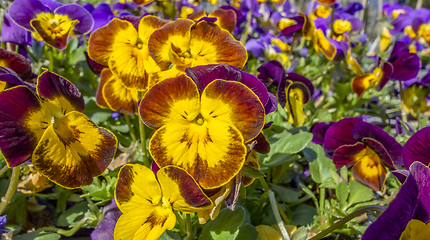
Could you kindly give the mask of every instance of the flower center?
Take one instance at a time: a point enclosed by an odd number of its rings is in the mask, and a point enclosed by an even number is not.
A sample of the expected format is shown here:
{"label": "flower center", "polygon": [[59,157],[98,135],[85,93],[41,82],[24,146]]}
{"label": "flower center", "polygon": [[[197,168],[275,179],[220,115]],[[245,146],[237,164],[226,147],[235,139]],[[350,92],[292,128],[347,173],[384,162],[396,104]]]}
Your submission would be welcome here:
{"label": "flower center", "polygon": [[138,49],[142,49],[143,45],[143,43],[141,39],[139,37],[136,42],[136,46]]}
{"label": "flower center", "polygon": [[195,122],[199,125],[203,125],[204,121],[205,121],[202,115],[200,114],[196,117]]}

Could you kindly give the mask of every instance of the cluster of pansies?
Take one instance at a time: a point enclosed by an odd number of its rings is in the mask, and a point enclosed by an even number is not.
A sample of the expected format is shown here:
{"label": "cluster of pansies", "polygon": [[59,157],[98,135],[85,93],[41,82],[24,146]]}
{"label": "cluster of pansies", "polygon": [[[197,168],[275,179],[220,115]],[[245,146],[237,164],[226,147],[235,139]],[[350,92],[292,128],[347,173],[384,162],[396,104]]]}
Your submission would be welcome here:
{"label": "cluster of pansies", "polygon": [[[53,0],[16,0],[4,3],[6,11],[2,11],[0,61],[0,191],[4,196],[0,204],[0,232],[7,238],[20,234],[23,239],[49,238],[59,239],[61,235],[70,236],[80,229],[96,228],[90,236],[94,239],[251,239],[320,239],[331,233],[337,238],[358,239],[423,240],[428,238],[430,215],[430,143],[430,83],[430,12],[419,0],[416,8],[396,3],[383,3],[372,13],[373,6],[353,1],[345,5],[336,0],[298,1],[278,0],[180,0],[172,1],[122,0],[105,3],[82,0],[69,4]],[[373,216],[368,211],[381,213]]]}

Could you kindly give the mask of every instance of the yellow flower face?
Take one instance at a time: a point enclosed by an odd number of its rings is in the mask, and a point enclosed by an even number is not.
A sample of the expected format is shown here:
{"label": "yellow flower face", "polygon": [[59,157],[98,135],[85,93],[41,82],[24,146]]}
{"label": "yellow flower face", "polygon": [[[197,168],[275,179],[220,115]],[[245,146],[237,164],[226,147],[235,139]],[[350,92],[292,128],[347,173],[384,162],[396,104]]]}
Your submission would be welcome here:
{"label": "yellow flower face", "polygon": [[412,219],[408,224],[406,228],[402,234],[399,240],[423,240],[427,239],[430,234],[430,224],[426,224],[420,221],[421,220]]}
{"label": "yellow flower face", "polygon": [[336,55],[337,50],[335,46],[328,41],[323,32],[321,29],[316,30],[313,37],[313,44],[316,51],[321,51],[326,58],[330,60],[333,60]]}
{"label": "yellow flower face", "polygon": [[149,54],[148,49],[148,40],[152,32],[164,25],[167,22],[156,17],[148,15],[141,19],[139,24],[138,31],[130,22],[118,19],[114,19],[107,25],[96,30],[91,36],[89,40],[89,55],[91,59],[101,64],[109,66],[112,72],[124,85],[127,88],[143,91],[147,90],[148,86],[148,75],[153,72],[159,71],[160,69]]}
{"label": "yellow flower face", "polygon": [[63,15],[52,13],[48,13],[42,12],[37,14],[35,19],[31,20],[30,24],[33,28],[46,43],[52,47],[60,49],[64,49],[67,45],[69,34],[73,33],[72,28],[80,22],[77,20],[71,20],[67,15]]}
{"label": "yellow flower face", "polygon": [[335,34],[340,35],[345,33],[346,32],[350,33],[349,32],[351,31],[352,27],[351,23],[349,21],[338,19],[333,24],[333,29],[335,33]]}
{"label": "yellow flower face", "polygon": [[[211,64],[228,64],[240,69],[244,66],[248,58],[246,50],[243,45],[232,37],[228,31],[222,29],[216,25],[203,21],[199,22],[195,24],[192,20],[184,19],[177,19],[176,21],[167,24],[153,33],[149,40],[148,46],[150,54],[163,71],[167,70],[171,64],[184,68],[187,67],[192,67]],[[176,74],[171,77],[176,77]]]}
{"label": "yellow flower face", "polygon": [[207,85],[203,92],[199,93],[196,85],[188,76],[182,75],[176,78],[165,80],[151,88],[145,95],[140,104],[139,111],[141,118],[146,125],[157,130],[150,141],[149,150],[157,164],[162,167],[170,165],[178,166],[186,170],[203,188],[213,189],[224,185],[237,175],[244,163],[247,151],[244,143],[256,137],[260,132],[264,123],[264,108],[256,95],[247,87],[239,82],[216,80]]}
{"label": "yellow flower face", "polygon": [[114,234],[115,239],[157,239],[166,230],[172,229],[176,223],[176,218],[173,209],[188,213],[212,207],[212,202],[203,192],[192,177],[182,169],[171,166],[160,169],[156,175],[147,167],[137,164],[126,164],[120,170],[115,192],[115,199],[119,209],[123,213],[116,224]]}

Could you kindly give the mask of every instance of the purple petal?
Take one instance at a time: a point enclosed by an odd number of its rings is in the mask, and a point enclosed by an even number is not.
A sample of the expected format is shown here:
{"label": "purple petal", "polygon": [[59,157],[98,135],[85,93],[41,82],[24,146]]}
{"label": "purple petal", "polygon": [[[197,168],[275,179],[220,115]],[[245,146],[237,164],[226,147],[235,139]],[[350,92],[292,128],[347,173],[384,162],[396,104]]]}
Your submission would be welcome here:
{"label": "purple petal", "polygon": [[88,12],[93,13],[91,12],[95,9],[94,6],[90,3],[85,3],[82,5]]}
{"label": "purple petal", "polygon": [[0,49],[0,61],[1,61],[5,62],[8,68],[9,68],[18,74],[22,79],[26,80],[30,79],[32,75],[31,66],[31,62],[25,58],[25,57],[20,54],[14,52],[8,51],[4,49]]}
{"label": "purple petal", "polygon": [[14,167],[29,159],[38,141],[37,137],[27,128],[26,119],[29,112],[36,111],[41,108],[40,102],[39,101],[35,94],[26,87],[16,87],[0,93],[0,149],[7,162],[9,167]]}
{"label": "purple petal", "polygon": [[358,2],[349,2],[346,8],[342,9],[343,10],[340,10],[348,13],[352,15],[353,15],[358,11],[362,10],[363,8],[362,4]]}
{"label": "purple petal", "polygon": [[390,60],[398,54],[402,52],[407,51],[409,50],[408,46],[405,42],[401,41],[396,41],[395,45],[394,46],[389,59],[391,59],[388,61],[392,62],[394,61]]}
{"label": "purple petal", "polygon": [[311,132],[313,135],[312,143],[313,142],[316,144],[323,144],[324,142],[324,138],[327,131],[334,123],[334,122],[327,123],[321,122],[320,123],[316,123],[311,129]]}
{"label": "purple petal", "polygon": [[9,42],[15,44],[27,45],[31,45],[32,41],[31,32],[30,32],[19,26],[14,22],[11,19],[8,12],[6,12],[3,21],[1,29],[1,42]]}
{"label": "purple petal", "polygon": [[292,25],[281,30],[280,36],[288,36],[302,29],[304,25],[305,19],[304,17],[300,16],[294,16],[296,17],[292,17],[289,19],[293,19],[297,24]]}
{"label": "purple petal", "polygon": [[122,214],[118,207],[117,206],[114,199],[113,198],[111,204],[108,205],[103,208],[103,212],[106,214],[102,220],[96,228],[91,234],[91,238],[94,240],[113,240],[114,238],[114,229],[117,221]]}
{"label": "purple petal", "polygon": [[394,72],[392,78],[396,80],[403,81],[411,79],[416,77],[418,74],[420,67],[420,59],[416,54],[408,52],[404,51],[406,52],[401,52],[396,55],[393,59],[389,59],[393,66],[394,70]]}
{"label": "purple petal", "polygon": [[327,131],[325,135],[324,142],[324,151],[328,157],[332,158],[335,150],[341,146],[346,145],[352,145],[357,143],[358,141],[352,137],[351,133],[354,126],[359,123],[364,121],[362,119],[356,118],[345,118],[340,120],[332,125]]}
{"label": "purple petal", "polygon": [[381,128],[373,124],[365,122],[355,124],[351,132],[353,138],[364,143],[372,148],[381,158],[385,165],[391,168],[396,167],[401,167],[403,162],[402,161],[402,145],[400,144],[391,136]]}
{"label": "purple petal", "polygon": [[425,223],[428,222],[430,214],[430,168],[420,162],[416,162],[411,165],[410,169],[410,173],[416,181],[419,188],[419,194],[418,196],[419,202],[416,209],[414,214],[413,219],[417,219]]}
{"label": "purple petal", "polygon": [[45,71],[38,77],[37,90],[39,97],[43,99],[53,99],[59,97],[64,97],[68,102],[74,106],[77,111],[83,112],[85,108],[85,103],[83,97],[78,88],[74,86],[71,82],[61,76],[51,72]]}
{"label": "purple petal", "polygon": [[27,86],[31,91],[36,92],[35,88],[35,84],[33,83],[26,82],[21,79],[18,74],[11,70],[11,69],[3,67],[0,67],[0,81],[3,81],[11,85],[12,86],[18,86],[20,85]]}
{"label": "purple petal", "polygon": [[17,0],[13,1],[9,9],[9,14],[11,18],[14,22],[30,31],[34,31],[30,24],[30,21],[35,18],[37,14],[44,12],[51,12],[50,8],[42,3],[41,1],[37,0]]}
{"label": "purple petal", "polygon": [[277,100],[275,95],[269,92],[268,93],[269,96],[267,104],[263,107],[265,107],[265,114],[268,114],[277,110]]}
{"label": "purple petal", "polygon": [[417,161],[422,163],[426,165],[430,165],[430,127],[425,127],[417,132],[411,136],[404,146],[403,153],[403,162],[406,169],[409,169],[413,162]]}
{"label": "purple petal", "polygon": [[407,178],[405,184],[401,188],[395,199],[391,202],[387,209],[384,211],[382,215],[377,218],[377,220],[368,227],[361,240],[398,240],[406,227],[408,223],[412,218],[414,214],[418,201],[417,195],[419,194],[419,189],[416,180],[411,176]]}
{"label": "purple petal", "polygon": [[250,74],[242,71],[236,68],[229,65],[221,64],[215,65],[209,65],[199,66],[191,68],[187,68],[185,72],[189,77],[193,79],[197,86],[200,92],[211,82],[217,79],[220,79],[240,82],[245,85],[253,91],[259,98],[264,107],[268,101],[269,96],[266,88],[257,78]]}
{"label": "purple petal", "polygon": [[91,14],[94,20],[94,25],[92,29],[92,31],[94,31],[99,28],[109,23],[111,17],[114,15],[110,8],[109,4],[104,3],[100,3],[91,13]]}
{"label": "purple petal", "polygon": [[333,162],[337,168],[341,168],[341,167],[345,166],[349,168],[353,166],[357,163],[356,160],[356,156],[365,149],[366,149],[366,145],[362,143],[358,142],[356,144],[352,145],[344,145],[336,149],[336,150],[333,155]]}
{"label": "purple petal", "polygon": [[257,70],[259,72],[258,79],[263,82],[266,87],[271,85],[274,82],[278,83],[278,84],[286,79],[286,72],[284,68],[280,62],[275,60],[270,60],[272,61],[267,62],[260,66]]}
{"label": "purple petal", "polygon": [[394,73],[394,69],[393,65],[389,62],[384,62],[382,68],[382,73],[383,75],[381,79],[377,85],[376,86],[376,90],[379,91],[384,87],[387,82],[391,79]]}
{"label": "purple petal", "polygon": [[263,54],[265,48],[264,44],[260,41],[256,39],[250,39],[250,40],[246,42],[245,47],[247,50],[248,51],[252,53],[252,55],[253,55],[257,57]]}
{"label": "purple petal", "polygon": [[407,178],[410,174],[411,173],[407,170],[395,170],[391,172],[402,184],[406,181]]}
{"label": "purple petal", "polygon": [[89,57],[88,52],[85,51],[84,53],[88,64],[91,70],[98,76],[100,76],[101,72],[104,68],[108,68],[108,66],[100,64],[96,62]]}
{"label": "purple petal", "polygon": [[311,97],[312,96],[314,92],[314,88],[313,85],[310,80],[298,74],[294,73],[288,73],[287,77],[285,77],[289,80],[292,80],[294,82],[298,82],[296,81],[303,83],[305,85],[306,85],[310,92]]}
{"label": "purple petal", "polygon": [[58,8],[55,11],[56,14],[65,15],[69,16],[70,19],[75,20],[79,20],[78,24],[74,26],[73,30],[74,34],[78,34],[79,35],[87,33],[93,28],[94,22],[92,15],[86,9],[79,5],[75,4],[68,4],[70,5],[65,5]]}
{"label": "purple petal", "polygon": [[360,30],[362,28],[362,24],[363,25],[361,20],[355,17],[352,17],[347,20],[351,23],[352,28],[351,29],[352,32],[356,32]]}
{"label": "purple petal", "polygon": [[53,11],[57,8],[61,6],[62,6],[64,5],[60,2],[51,0],[40,0],[43,4],[47,6]]}

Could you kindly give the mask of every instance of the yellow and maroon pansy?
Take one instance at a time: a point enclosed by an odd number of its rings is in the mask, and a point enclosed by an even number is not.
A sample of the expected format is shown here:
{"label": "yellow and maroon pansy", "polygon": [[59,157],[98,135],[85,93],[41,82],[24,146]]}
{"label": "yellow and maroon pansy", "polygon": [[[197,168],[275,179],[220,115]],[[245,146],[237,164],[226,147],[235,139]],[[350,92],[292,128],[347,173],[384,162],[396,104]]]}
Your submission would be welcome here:
{"label": "yellow and maroon pansy", "polygon": [[235,81],[215,80],[211,82],[200,92],[195,82],[185,75],[165,80],[156,85],[147,92],[143,98],[139,107],[139,111],[142,121],[148,126],[156,130],[150,141],[149,148],[150,152],[157,164],[161,167],[173,165],[183,168],[205,189],[213,189],[223,186],[238,174],[244,163],[247,151],[244,143],[256,137],[260,132],[264,124],[264,108],[257,95],[245,85]]}
{"label": "yellow and maroon pansy", "polygon": [[148,40],[151,34],[167,22],[155,16],[148,15],[141,18],[137,29],[131,22],[119,19],[113,19],[106,25],[98,29],[90,36],[88,52],[90,58],[100,64],[109,66],[113,74],[128,88],[143,91],[147,90],[148,86],[148,74],[161,70],[149,54],[148,49]]}
{"label": "yellow and maroon pansy", "polygon": [[69,35],[80,35],[88,33],[92,28],[94,24],[93,16],[82,6],[75,4],[63,5],[60,3],[45,5],[42,1],[36,0],[17,0],[12,3],[9,9],[10,16],[15,23],[29,31],[34,32],[47,44],[55,48],[62,50],[66,48],[68,41]]}
{"label": "yellow and maroon pansy", "polygon": [[32,77],[31,62],[22,55],[14,52],[8,51],[2,48],[0,48],[0,67],[3,67],[8,68],[16,72],[21,79],[26,80],[30,79]]}
{"label": "yellow and maroon pansy", "polygon": [[326,155],[332,159],[337,168],[345,166],[352,169],[353,176],[358,181],[376,191],[382,191],[385,182],[387,172],[386,167],[393,169],[403,166],[402,155],[402,146],[392,137],[382,129],[375,125],[365,122],[361,119],[357,118],[345,118],[333,124],[326,132],[324,140],[324,148]]}
{"label": "yellow and maroon pansy", "polygon": [[195,23],[191,20],[187,19],[178,19],[175,21],[167,24],[153,33],[149,40],[148,46],[150,54],[161,68],[162,71],[167,70],[171,64],[173,64],[185,70],[186,67],[193,67],[201,65],[216,64],[228,64],[240,69],[244,66],[248,58],[246,49],[240,42],[234,39],[228,31],[222,29],[218,26],[205,20]]}
{"label": "yellow and maroon pansy", "polygon": [[114,111],[120,112],[126,114],[133,115],[137,113],[138,97],[138,91],[133,89],[129,89],[125,87],[121,81],[107,68],[102,70],[100,77],[100,82],[96,94],[96,103],[100,106],[105,108],[109,108]]}
{"label": "yellow and maroon pansy", "polygon": [[0,136],[0,148],[9,167],[14,167],[31,158],[35,169],[52,181],[66,188],[76,188],[92,184],[93,177],[101,175],[106,169],[115,154],[117,142],[116,137],[109,131],[96,125],[86,116],[82,113],[85,105],[82,95],[74,85],[64,78],[48,71],[44,71],[37,79],[37,94],[25,86],[17,86],[0,93]]}
{"label": "yellow and maroon pansy", "polygon": [[120,170],[115,192],[115,200],[119,209],[123,213],[116,224],[114,234],[114,239],[157,239],[166,230],[170,230],[176,225],[176,217],[173,210],[177,210],[188,213],[195,212],[202,209],[208,209],[212,207],[212,202],[206,195],[193,178],[187,172],[180,168],[173,166],[168,166],[160,169],[156,174],[148,168],[142,165],[136,164],[126,164]]}

